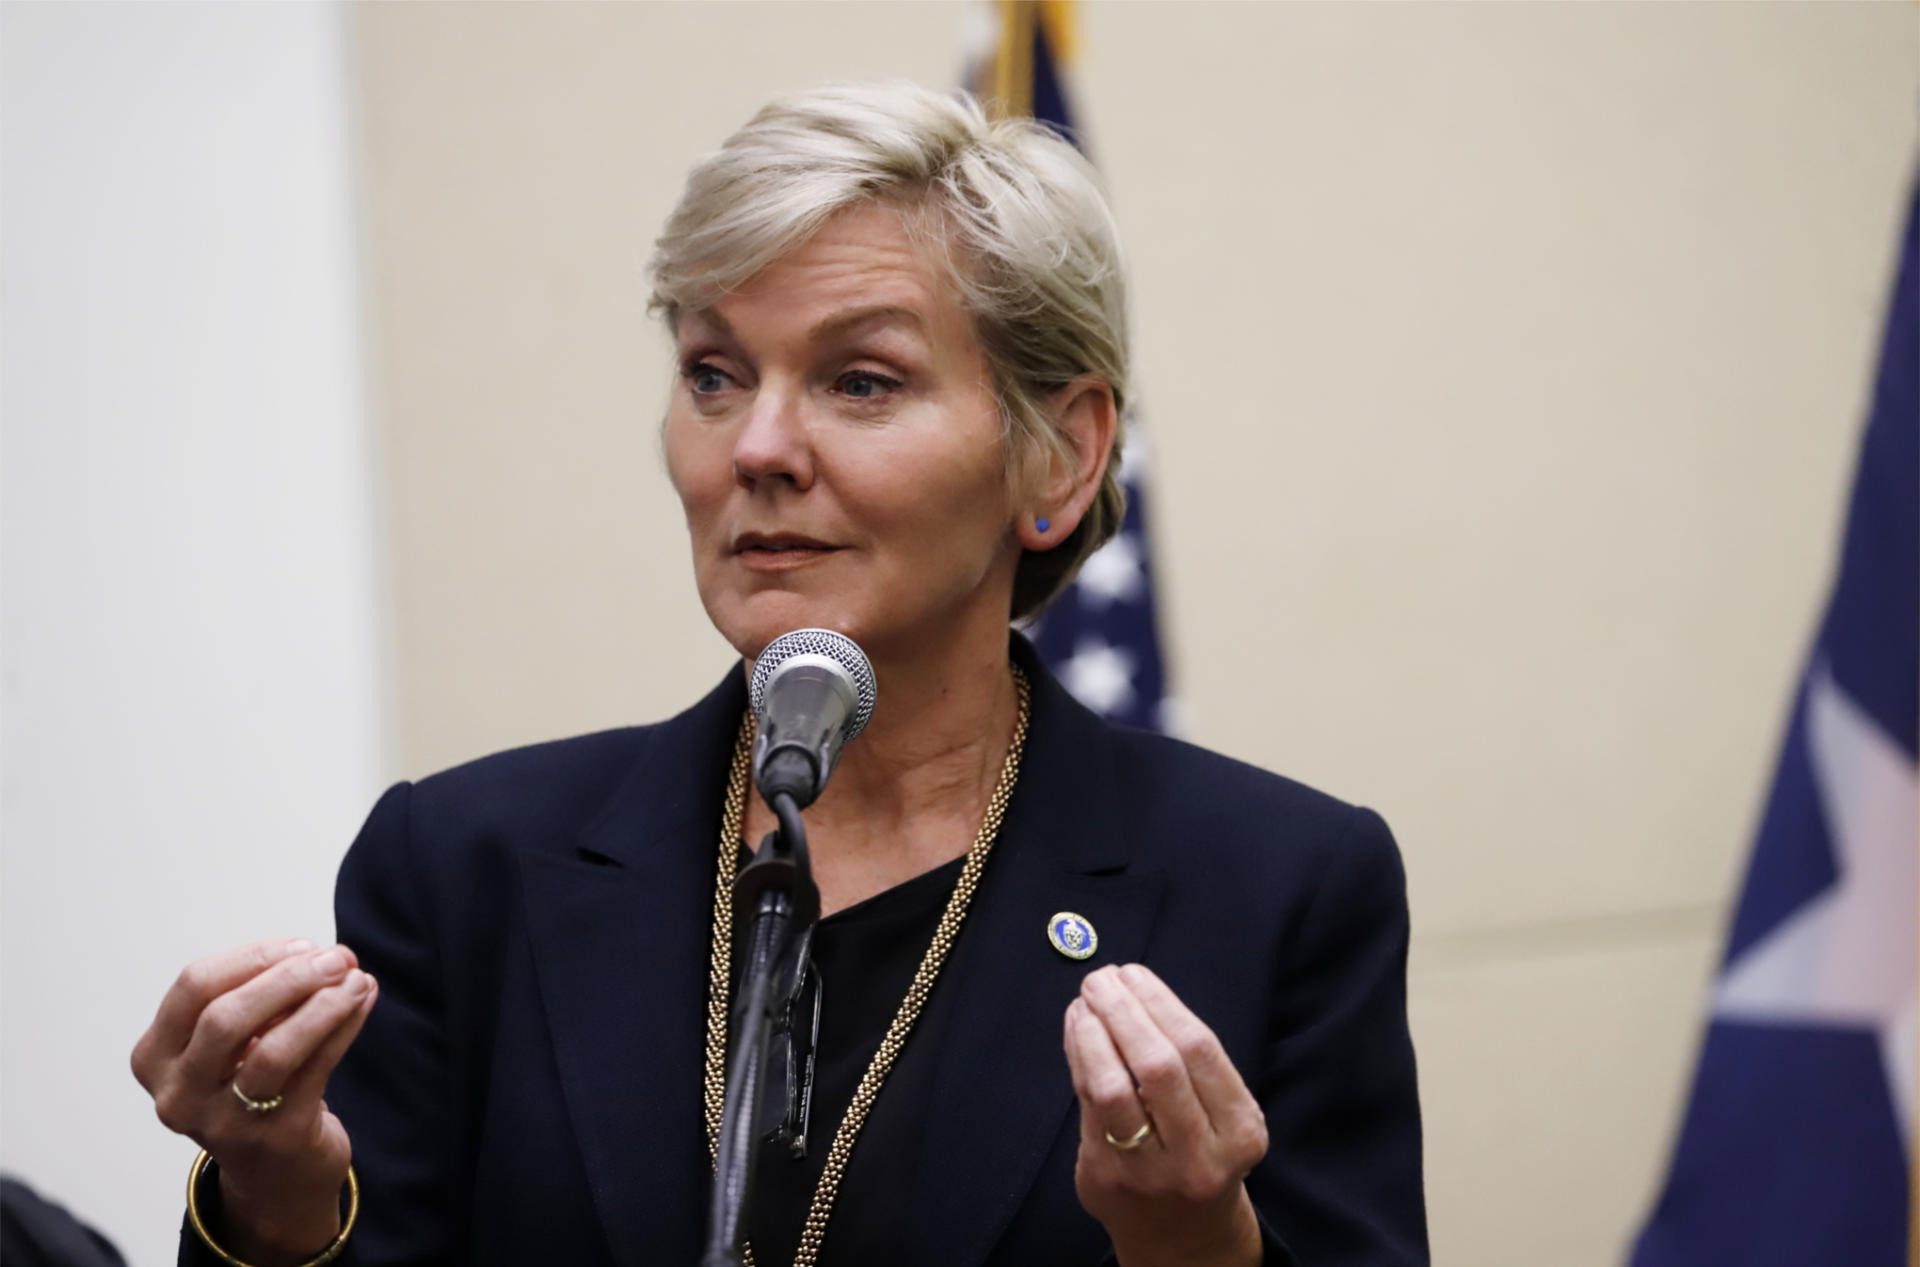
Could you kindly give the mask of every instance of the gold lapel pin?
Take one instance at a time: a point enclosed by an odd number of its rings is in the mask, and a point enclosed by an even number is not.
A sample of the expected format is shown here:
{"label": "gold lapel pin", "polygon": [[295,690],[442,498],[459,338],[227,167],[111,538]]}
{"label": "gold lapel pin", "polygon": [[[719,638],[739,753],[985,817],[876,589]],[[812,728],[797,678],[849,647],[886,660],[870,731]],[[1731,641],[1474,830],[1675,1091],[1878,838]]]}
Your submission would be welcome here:
{"label": "gold lapel pin", "polygon": [[1074,960],[1085,960],[1095,953],[1098,943],[1097,932],[1084,917],[1070,911],[1054,913],[1047,923],[1048,940],[1059,953]]}

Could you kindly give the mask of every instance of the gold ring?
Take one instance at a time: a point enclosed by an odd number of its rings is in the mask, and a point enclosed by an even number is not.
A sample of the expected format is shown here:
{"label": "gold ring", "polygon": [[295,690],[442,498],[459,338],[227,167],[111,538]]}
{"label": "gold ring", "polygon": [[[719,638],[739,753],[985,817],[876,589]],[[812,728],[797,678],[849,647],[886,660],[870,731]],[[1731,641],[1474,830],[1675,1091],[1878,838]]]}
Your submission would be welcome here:
{"label": "gold ring", "polygon": [[233,1093],[249,1114],[265,1114],[270,1113],[280,1107],[284,1099],[283,1095],[277,1094],[267,1100],[256,1100],[250,1097],[238,1087],[237,1077],[229,1084]]}
{"label": "gold ring", "polygon": [[1109,1132],[1103,1132],[1108,1143],[1118,1150],[1125,1152],[1137,1149],[1151,1136],[1153,1129],[1152,1124],[1149,1119],[1135,1132],[1124,1140],[1117,1139]]}

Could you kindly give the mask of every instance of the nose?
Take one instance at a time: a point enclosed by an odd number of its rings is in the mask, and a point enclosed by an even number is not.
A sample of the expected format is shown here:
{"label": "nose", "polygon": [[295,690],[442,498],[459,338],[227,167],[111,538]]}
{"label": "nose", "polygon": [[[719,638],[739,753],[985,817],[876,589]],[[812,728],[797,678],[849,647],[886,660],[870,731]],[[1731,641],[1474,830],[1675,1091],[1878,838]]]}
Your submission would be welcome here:
{"label": "nose", "polygon": [[802,392],[767,380],[761,385],[734,441],[733,464],[736,481],[750,491],[783,479],[802,492],[813,483],[813,459]]}

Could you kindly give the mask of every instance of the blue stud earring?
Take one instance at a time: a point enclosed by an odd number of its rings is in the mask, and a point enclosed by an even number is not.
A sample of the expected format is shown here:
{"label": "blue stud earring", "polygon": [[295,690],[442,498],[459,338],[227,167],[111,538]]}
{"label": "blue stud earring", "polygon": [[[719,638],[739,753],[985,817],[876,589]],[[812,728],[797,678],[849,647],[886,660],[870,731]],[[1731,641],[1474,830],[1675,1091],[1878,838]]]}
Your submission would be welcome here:
{"label": "blue stud earring", "polygon": [[1042,533],[1048,531],[1050,524],[1050,520],[1046,518],[1039,518],[1036,522],[1036,530]]}

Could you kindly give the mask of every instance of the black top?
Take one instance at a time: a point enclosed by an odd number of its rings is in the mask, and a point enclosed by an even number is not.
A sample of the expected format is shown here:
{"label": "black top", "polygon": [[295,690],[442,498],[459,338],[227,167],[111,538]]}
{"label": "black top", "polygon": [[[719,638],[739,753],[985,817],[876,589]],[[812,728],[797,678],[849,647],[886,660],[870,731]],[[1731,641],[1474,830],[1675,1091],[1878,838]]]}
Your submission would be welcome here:
{"label": "black top", "polygon": [[[963,856],[818,921],[813,932],[810,954],[821,978],[818,1050],[805,1158],[796,1159],[782,1143],[762,1144],[746,1225],[757,1263],[791,1263],[835,1136],[853,1095],[894,1019],[931,940],[965,861]],[[927,1062],[901,1058],[888,1078],[856,1142],[833,1207],[820,1262],[846,1265],[890,1262],[898,1239],[891,1225],[905,1214],[886,1179],[885,1158],[905,1155],[905,1135],[917,1126],[913,1114],[888,1111],[926,1095]],[[940,1048],[941,1010],[922,1015],[908,1039],[907,1052]]]}

